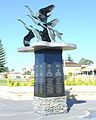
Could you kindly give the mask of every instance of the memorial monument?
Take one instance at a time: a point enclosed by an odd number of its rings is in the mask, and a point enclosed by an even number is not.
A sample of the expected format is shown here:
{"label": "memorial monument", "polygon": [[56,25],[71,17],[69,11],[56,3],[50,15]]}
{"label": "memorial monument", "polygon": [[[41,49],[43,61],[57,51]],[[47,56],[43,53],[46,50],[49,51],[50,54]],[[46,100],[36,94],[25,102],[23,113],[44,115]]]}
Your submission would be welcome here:
{"label": "memorial monument", "polygon": [[[34,96],[33,103],[34,111],[44,114],[53,114],[58,113],[65,112],[67,108],[66,101],[64,83],[64,78],[63,65],[63,61],[62,54],[63,50],[71,50],[76,49],[76,45],[75,44],[65,43],[63,42],[62,37],[63,34],[55,29],[54,28],[59,21],[57,20],[59,19],[54,19],[48,22],[48,17],[52,14],[50,14],[54,8],[56,6],[52,5],[49,5],[49,6],[42,8],[35,14],[32,11],[28,6],[25,6],[29,11],[30,14],[28,16],[32,21],[36,25],[42,28],[39,30],[31,25],[27,25],[25,22],[20,19],[18,19],[24,26],[28,31],[27,35],[24,37],[23,42],[25,47],[21,48],[18,49],[19,52],[34,52],[35,56],[35,60],[34,79],[35,80],[34,87]],[[35,37],[37,41],[34,44],[30,45],[30,41]],[[59,38],[60,42],[55,41]]]}

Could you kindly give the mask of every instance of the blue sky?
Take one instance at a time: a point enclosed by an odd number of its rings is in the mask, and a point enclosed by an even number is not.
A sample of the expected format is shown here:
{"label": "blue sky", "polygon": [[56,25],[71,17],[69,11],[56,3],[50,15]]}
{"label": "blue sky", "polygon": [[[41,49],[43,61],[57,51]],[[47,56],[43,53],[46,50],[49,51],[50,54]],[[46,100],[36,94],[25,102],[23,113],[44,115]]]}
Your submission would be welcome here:
{"label": "blue sky", "polygon": [[48,0],[1,0],[0,3],[0,39],[1,39],[5,49],[7,58],[7,65],[10,69],[14,68],[15,70],[19,70],[24,67],[31,67],[34,63],[34,54],[32,53],[18,53],[17,49],[21,47],[23,47],[23,37],[27,34],[27,30],[24,28],[22,24],[17,21],[17,18],[21,18],[23,20],[27,23],[34,25],[26,15],[30,12],[23,6],[27,5],[34,11],[32,12],[37,12],[40,8],[44,7],[50,4],[54,4],[55,5],[55,9],[54,9],[50,19],[58,18],[59,22],[55,29],[56,29],[64,34],[63,39],[65,42],[78,44],[77,45],[77,49],[76,50],[63,52],[63,60],[64,58],[64,53],[66,59],[69,53],[74,61],[75,62],[79,62],[80,59],[84,57],[84,58],[88,59],[93,60],[94,63],[96,63],[96,59],[95,55],[96,51],[96,25],[96,0]]}

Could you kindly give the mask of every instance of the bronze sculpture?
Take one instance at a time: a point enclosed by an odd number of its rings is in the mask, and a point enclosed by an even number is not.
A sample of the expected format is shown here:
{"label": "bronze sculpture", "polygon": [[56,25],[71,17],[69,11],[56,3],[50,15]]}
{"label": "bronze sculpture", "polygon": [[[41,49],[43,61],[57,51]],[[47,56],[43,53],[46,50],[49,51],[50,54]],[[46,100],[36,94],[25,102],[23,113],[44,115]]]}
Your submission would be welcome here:
{"label": "bronze sculpture", "polygon": [[49,6],[42,8],[35,14],[33,13],[31,9],[27,6],[24,6],[29,10],[30,14],[28,16],[35,24],[42,27],[43,29],[42,31],[34,28],[32,25],[27,26],[25,22],[24,22],[20,19],[17,20],[20,21],[22,24],[23,22],[23,24],[28,31],[28,34],[24,37],[23,42],[25,47],[28,46],[30,46],[30,42],[32,38],[36,37],[37,39],[37,41],[46,41],[48,42],[55,41],[55,37],[57,37],[61,40],[62,40],[61,35],[63,35],[63,34],[52,28],[55,27],[58,22],[59,22],[58,19],[54,19],[49,22],[47,22],[48,17],[52,14],[49,13],[53,11],[51,10],[53,10],[55,6],[53,5],[49,5]]}

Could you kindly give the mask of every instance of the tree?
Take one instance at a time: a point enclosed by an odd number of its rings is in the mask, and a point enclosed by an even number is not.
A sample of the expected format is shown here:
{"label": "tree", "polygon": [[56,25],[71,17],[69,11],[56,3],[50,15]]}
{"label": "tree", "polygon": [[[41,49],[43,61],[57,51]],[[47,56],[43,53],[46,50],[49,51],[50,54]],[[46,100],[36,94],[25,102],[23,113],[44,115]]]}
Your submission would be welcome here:
{"label": "tree", "polygon": [[68,56],[67,61],[73,62],[73,60],[71,56],[70,55],[69,53]]}
{"label": "tree", "polygon": [[14,72],[15,71],[12,67],[11,71]]}
{"label": "tree", "polygon": [[6,56],[5,51],[3,47],[2,41],[0,39],[0,72],[5,72],[7,68],[6,66],[5,68],[6,60]]}
{"label": "tree", "polygon": [[89,65],[93,64],[93,61],[88,59],[83,58],[78,62],[82,65]]}
{"label": "tree", "polygon": [[31,71],[27,70],[26,73],[26,75],[31,75]]}

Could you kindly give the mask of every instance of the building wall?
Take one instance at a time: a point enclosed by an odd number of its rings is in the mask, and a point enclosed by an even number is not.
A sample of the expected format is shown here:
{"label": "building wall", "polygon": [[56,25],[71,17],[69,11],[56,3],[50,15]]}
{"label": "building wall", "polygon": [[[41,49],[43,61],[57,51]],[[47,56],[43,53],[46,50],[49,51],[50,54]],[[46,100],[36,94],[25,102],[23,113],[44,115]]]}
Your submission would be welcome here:
{"label": "building wall", "polygon": [[69,62],[70,61],[66,62],[65,62],[64,66],[65,64],[64,69],[64,74],[67,75],[69,75],[67,74],[71,72],[72,74],[76,73],[76,72],[81,70],[81,65],[79,63]]}
{"label": "building wall", "polygon": [[71,72],[73,74],[77,73],[75,72],[82,69],[80,68],[82,67],[65,67],[64,70],[64,74],[67,75],[69,75],[67,74]]}

